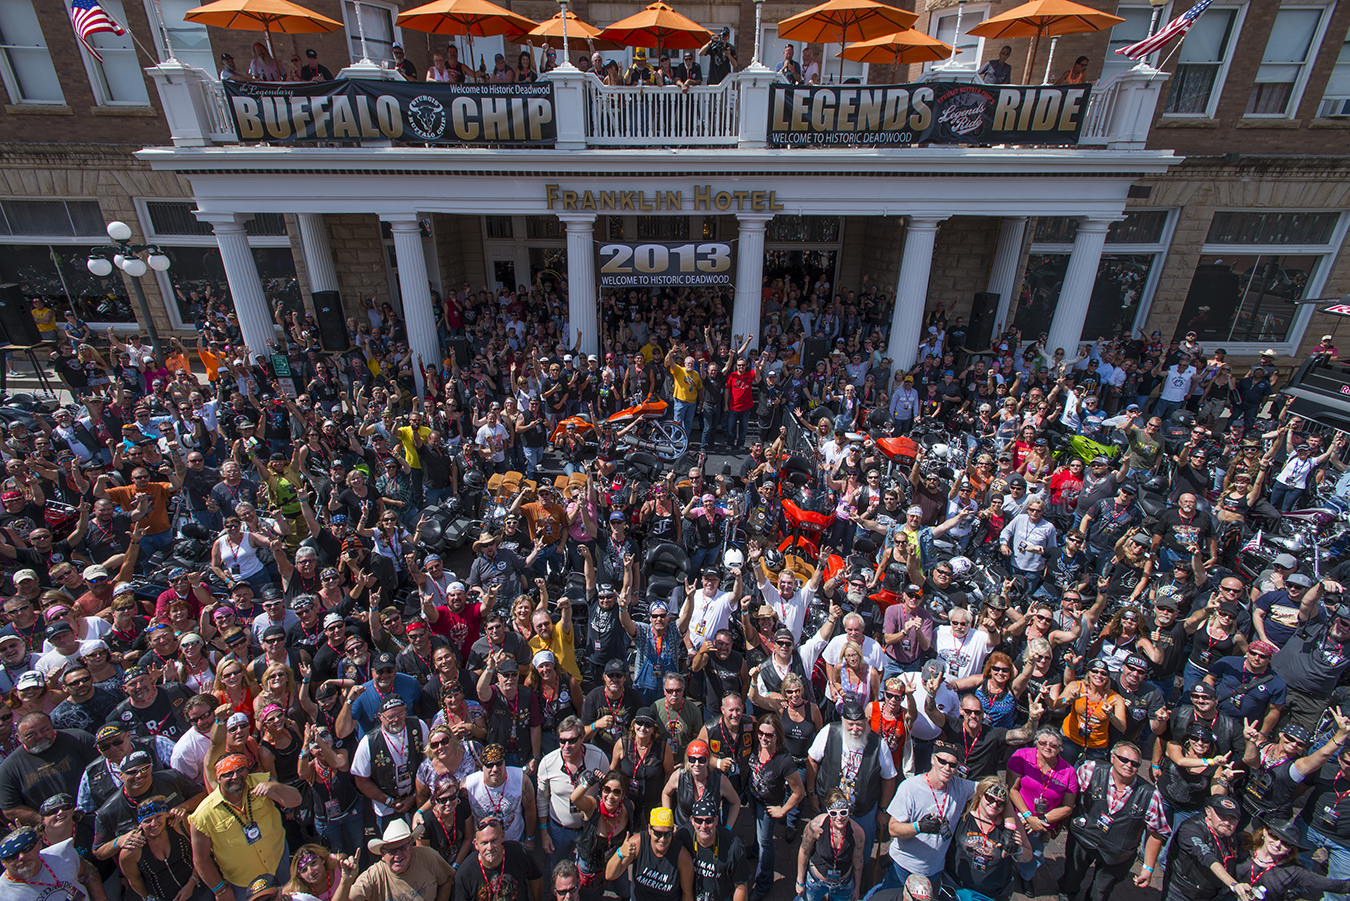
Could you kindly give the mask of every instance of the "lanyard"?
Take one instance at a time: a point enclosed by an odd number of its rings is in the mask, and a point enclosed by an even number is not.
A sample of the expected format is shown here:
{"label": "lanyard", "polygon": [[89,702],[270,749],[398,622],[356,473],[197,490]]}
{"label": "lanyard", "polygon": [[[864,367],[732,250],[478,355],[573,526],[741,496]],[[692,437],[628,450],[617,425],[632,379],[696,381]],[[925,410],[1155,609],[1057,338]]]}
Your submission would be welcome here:
{"label": "lanyard", "polygon": [[480,858],[479,863],[480,871],[484,881],[490,890],[493,897],[497,896],[500,890],[501,882],[504,876],[505,861],[504,856],[496,878],[490,880]]}
{"label": "lanyard", "polygon": [[945,789],[941,798],[925,776],[924,783],[929,788],[935,803],[937,814],[945,820],[947,816],[947,805],[949,797]]}
{"label": "lanyard", "polygon": [[966,734],[963,729],[962,736],[964,755],[965,760],[969,761],[973,749],[978,746],[978,742],[983,733],[983,725],[981,725],[974,738],[968,745],[966,741]]}
{"label": "lanyard", "polygon": [[633,771],[633,780],[636,781],[640,770],[646,759],[655,747],[655,743],[650,744],[646,750],[641,752],[641,756],[638,756],[638,749],[635,741],[633,748],[633,754],[636,759]]}
{"label": "lanyard", "polygon": [[[227,809],[240,825],[241,829],[245,830],[256,825],[256,820],[251,809],[251,795],[247,789],[244,793],[244,806],[238,809],[222,796],[222,801]],[[239,811],[243,811],[248,818],[247,825],[239,815]]]}
{"label": "lanyard", "polygon": [[15,877],[12,872],[6,871],[7,878],[19,884],[39,886],[45,888],[58,888],[68,885],[58,880],[54,873],[44,860],[41,865],[48,875],[50,875],[53,881],[49,883],[35,880],[26,880]]}
{"label": "lanyard", "polygon": [[[1231,848],[1230,844],[1226,840],[1221,840],[1213,830],[1207,826],[1207,830],[1213,839],[1223,866],[1226,871],[1230,861],[1232,861],[1236,854],[1236,850]],[[1225,855],[1225,850],[1232,850],[1232,853]]]}

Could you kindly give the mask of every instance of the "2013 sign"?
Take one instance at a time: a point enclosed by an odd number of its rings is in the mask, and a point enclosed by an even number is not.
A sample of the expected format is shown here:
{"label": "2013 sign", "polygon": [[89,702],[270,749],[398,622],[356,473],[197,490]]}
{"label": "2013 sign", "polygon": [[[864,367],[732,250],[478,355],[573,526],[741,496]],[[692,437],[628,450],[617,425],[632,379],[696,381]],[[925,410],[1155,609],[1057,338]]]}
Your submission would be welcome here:
{"label": "2013 sign", "polygon": [[732,252],[730,244],[714,242],[690,243],[680,244],[645,243],[641,244],[607,243],[600,246],[599,285],[604,287],[712,286],[732,284]]}

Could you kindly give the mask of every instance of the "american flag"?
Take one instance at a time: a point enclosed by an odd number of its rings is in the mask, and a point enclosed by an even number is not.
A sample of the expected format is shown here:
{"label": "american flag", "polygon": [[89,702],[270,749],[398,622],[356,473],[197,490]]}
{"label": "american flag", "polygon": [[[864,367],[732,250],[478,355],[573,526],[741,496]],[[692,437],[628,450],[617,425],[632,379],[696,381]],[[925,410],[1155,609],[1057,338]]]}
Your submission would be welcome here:
{"label": "american flag", "polygon": [[1131,59],[1140,59],[1159,50],[1174,38],[1184,36],[1196,20],[1214,0],[1201,0],[1180,16],[1171,21],[1156,33],[1142,40],[1117,50],[1116,53],[1123,54]]}
{"label": "american flag", "polygon": [[97,33],[105,32],[120,36],[126,33],[121,25],[108,14],[97,0],[72,0],[70,14],[75,33],[87,50],[102,63],[102,56],[90,42],[90,36]]}

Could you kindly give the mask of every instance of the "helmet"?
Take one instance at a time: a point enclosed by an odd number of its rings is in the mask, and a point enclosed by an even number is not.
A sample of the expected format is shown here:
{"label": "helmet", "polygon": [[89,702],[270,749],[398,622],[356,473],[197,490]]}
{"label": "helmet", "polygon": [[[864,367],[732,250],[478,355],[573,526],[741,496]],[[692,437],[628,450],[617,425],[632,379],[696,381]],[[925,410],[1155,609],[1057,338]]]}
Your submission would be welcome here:
{"label": "helmet", "polygon": [[950,452],[951,448],[946,443],[939,443],[932,446],[930,453],[935,456],[946,457]]}
{"label": "helmet", "polygon": [[785,566],[785,559],[783,553],[775,548],[769,548],[763,552],[762,557],[765,567],[770,571],[776,573],[780,572]]}
{"label": "helmet", "polygon": [[962,579],[968,576],[974,568],[974,564],[972,560],[965,556],[955,556],[949,562],[953,571],[953,577],[957,579]]}
{"label": "helmet", "polygon": [[732,547],[725,552],[722,562],[724,568],[730,570],[742,567],[744,565],[745,557],[744,553],[739,549]]}
{"label": "helmet", "polygon": [[486,481],[483,475],[478,470],[469,470],[464,477],[464,486],[466,491],[480,491],[484,489]]}

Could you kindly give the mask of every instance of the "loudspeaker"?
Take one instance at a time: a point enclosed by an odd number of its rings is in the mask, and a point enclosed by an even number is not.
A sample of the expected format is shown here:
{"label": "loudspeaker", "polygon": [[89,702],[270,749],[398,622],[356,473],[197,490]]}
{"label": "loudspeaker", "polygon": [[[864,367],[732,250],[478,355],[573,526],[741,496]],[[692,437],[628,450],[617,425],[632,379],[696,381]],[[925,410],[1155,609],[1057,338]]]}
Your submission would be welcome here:
{"label": "loudspeaker", "polygon": [[471,357],[468,338],[452,336],[449,339],[450,350],[453,354],[457,365],[460,369],[465,369],[469,368]]}
{"label": "loudspeaker", "polygon": [[334,353],[346,352],[351,346],[346,328],[344,311],[339,292],[334,291],[317,291],[312,293],[312,300],[323,346],[326,351]]}
{"label": "loudspeaker", "polygon": [[986,351],[990,346],[1001,295],[993,292],[976,292],[974,296],[964,347],[971,352]]}
{"label": "loudspeaker", "polygon": [[802,353],[802,364],[805,375],[813,372],[816,363],[827,358],[829,347],[829,341],[826,337],[815,336],[804,339]]}
{"label": "loudspeaker", "polygon": [[33,346],[39,344],[42,340],[31,311],[31,306],[22,295],[16,283],[0,284],[0,335],[7,343],[17,346]]}

